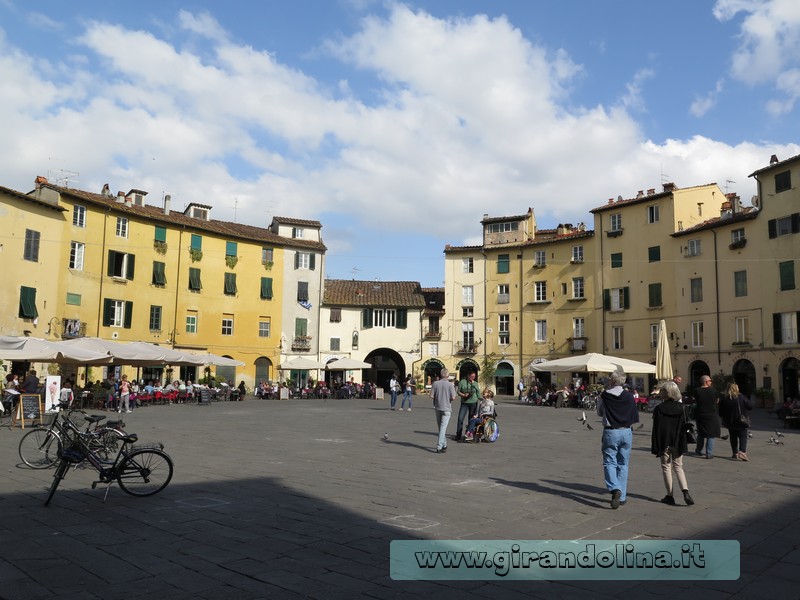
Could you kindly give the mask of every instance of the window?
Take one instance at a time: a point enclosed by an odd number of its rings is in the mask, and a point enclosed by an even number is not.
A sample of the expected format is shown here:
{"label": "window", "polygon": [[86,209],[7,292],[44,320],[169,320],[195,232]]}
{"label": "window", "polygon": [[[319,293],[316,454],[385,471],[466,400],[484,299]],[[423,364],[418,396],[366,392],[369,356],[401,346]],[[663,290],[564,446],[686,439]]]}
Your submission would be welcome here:
{"label": "window", "polygon": [[775,344],[796,344],[798,341],[798,332],[797,328],[798,322],[798,312],[788,312],[786,313],[774,313],[773,318],[774,340]]}
{"label": "window", "polygon": [[128,238],[128,219],[124,217],[117,217],[116,224],[116,237]]}
{"label": "window", "polygon": [[192,234],[191,236],[190,249],[198,251],[202,251],[202,236],[196,234]]}
{"label": "window", "polygon": [[731,244],[735,244],[742,241],[746,239],[745,236],[745,232],[744,228],[738,228],[740,229],[735,229],[731,231]]}
{"label": "window", "polygon": [[697,256],[701,254],[701,240],[698,239],[688,240],[687,252],[687,256],[694,257],[692,256]]}
{"label": "window", "polygon": [[297,302],[308,302],[309,300],[308,282],[298,282],[297,293]]}
{"label": "window", "polygon": [[79,294],[67,292],[66,295],[66,304],[70,305],[81,306],[82,296]]}
{"label": "window", "polygon": [[21,318],[34,319],[38,318],[38,311],[36,307],[36,289],[31,287],[21,286],[20,289],[20,295],[18,316]]}
{"label": "window", "polygon": [[261,277],[260,298],[266,300],[271,300],[273,297],[273,293],[272,278],[268,277]]}
{"label": "window", "polygon": [[373,327],[382,327],[387,328],[392,327],[396,327],[397,319],[397,311],[394,309],[373,309]]}
{"label": "window", "polygon": [[661,259],[660,246],[648,247],[648,262],[659,262]]}
{"label": "window", "polygon": [[238,257],[238,243],[236,242],[226,241],[226,254],[225,252],[226,257]]}
{"label": "window", "polygon": [[152,281],[152,285],[160,287],[164,287],[166,283],[165,268],[165,262],[155,261],[153,263]]}
{"label": "window", "polygon": [[315,254],[306,252],[295,252],[295,262],[294,269],[302,269],[315,270]]}
{"label": "window", "polygon": [[508,304],[510,301],[509,284],[499,284],[498,289],[497,304]]}
{"label": "window", "polygon": [[304,338],[308,336],[308,320],[304,318],[295,318],[295,337],[300,337]]}
{"label": "window", "polygon": [[342,311],[341,307],[332,307],[330,310],[330,322],[335,323],[340,323],[342,319]]}
{"label": "window", "polygon": [[656,348],[658,344],[659,326],[658,324],[650,324],[650,348]]}
{"label": "window", "polygon": [[232,336],[234,329],[234,322],[233,315],[224,315],[222,319],[221,326],[221,335],[226,336]]}
{"label": "window", "polygon": [[462,307],[462,317],[466,317],[469,318],[473,317],[473,307]]}
{"label": "window", "polygon": [[547,302],[547,281],[535,281],[534,284],[534,298],[535,302]]}
{"label": "window", "polygon": [[154,237],[154,242],[166,243],[166,228],[159,226],[155,226]]}
{"label": "window", "polygon": [[504,273],[509,273],[510,269],[510,254],[502,254],[498,256],[497,267],[497,273],[503,274]]}
{"label": "window", "polygon": [[542,250],[535,251],[535,256],[534,263],[536,267],[542,267],[546,266],[546,252]]}
{"label": "window", "polygon": [[38,262],[39,254],[40,236],[40,232],[28,229],[25,229],[25,237],[23,258],[29,261]]}
{"label": "window", "polygon": [[262,250],[262,264],[266,265],[273,263],[274,250],[272,248],[268,248],[264,247]]}
{"label": "window", "polygon": [[662,289],[662,283],[654,283],[648,285],[648,307],[653,308],[658,308],[663,306]]}
{"label": "window", "polygon": [[193,268],[189,267],[189,291],[199,291],[202,289],[201,278],[201,272],[199,268]]}
{"label": "window", "polygon": [[659,216],[659,206],[657,205],[647,206],[647,219],[648,223],[653,224],[658,222],[660,217]]}
{"label": "window", "polygon": [[781,236],[793,234],[800,232],[800,213],[794,213],[792,215],[770,220],[768,222],[768,230],[769,238],[775,238]]}
{"label": "window", "polygon": [[585,295],[584,278],[582,277],[577,277],[572,279],[572,299],[584,299]]}
{"label": "window", "polygon": [[612,349],[616,350],[620,350],[624,349],[624,328],[621,326],[613,326],[612,329]]}
{"label": "window", "polygon": [[473,286],[462,286],[462,306],[474,306],[474,293]]}
{"label": "window", "polygon": [[535,320],[534,339],[535,342],[547,342],[547,324],[546,320]]}
{"label": "window", "polygon": [[133,280],[134,276],[135,255],[109,250],[108,253],[108,263],[107,276],[122,279]]}
{"label": "window", "polygon": [[788,170],[783,172],[775,174],[775,192],[778,193],[792,189],[791,188],[791,172]]}
{"label": "window", "polygon": [[611,257],[611,268],[621,268],[623,263],[622,253],[612,253],[610,259]]}
{"label": "window", "polygon": [[735,297],[744,297],[748,295],[747,284],[747,271],[736,271],[733,273],[734,279],[734,289]]}
{"label": "window", "polygon": [[629,289],[627,286],[622,288],[614,288],[604,290],[604,310],[619,311],[630,308],[630,298]]}
{"label": "window", "polygon": [[740,344],[746,344],[750,342],[749,321],[748,317],[735,317],[735,343]]}
{"label": "window", "polygon": [[438,356],[439,354],[438,349],[439,351],[439,344],[437,343],[429,343],[429,356],[434,357]]}
{"label": "window", "polygon": [[224,275],[224,294],[228,296],[235,296],[237,292],[236,274],[227,272]]}
{"label": "window", "polygon": [[198,318],[196,312],[190,312],[186,317],[186,333],[193,333],[191,334],[197,333]]}
{"label": "window", "polygon": [[258,336],[262,338],[266,338],[270,337],[271,327],[271,321],[269,317],[260,317],[258,325]]}
{"label": "window", "polygon": [[697,348],[704,347],[704,321],[691,321],[692,343],[692,347]]}
{"label": "window", "polygon": [[162,307],[160,306],[150,305],[149,326],[150,332],[161,332],[162,311]]}
{"label": "window", "polygon": [[295,239],[303,239],[304,235],[304,230],[301,228],[292,227],[292,238]]}
{"label": "window", "polygon": [[103,326],[114,327],[122,327],[127,329],[131,328],[132,318],[132,302],[112,299],[104,299],[103,304]]}
{"label": "window", "polygon": [[610,230],[615,232],[622,231],[622,214],[620,213],[610,215]]}
{"label": "window", "polygon": [[84,260],[85,244],[72,241],[70,247],[69,269],[83,270]]}
{"label": "window", "polygon": [[573,338],[585,338],[585,319],[582,317],[573,318]]}
{"label": "window", "polygon": [[584,260],[584,247],[581,245],[577,246],[572,246],[572,257],[571,261],[574,263],[582,263]]}
{"label": "window", "polygon": [[780,289],[782,291],[795,290],[795,280],[794,261],[784,261],[779,263]]}
{"label": "window", "polygon": [[474,265],[473,258],[462,258],[462,273],[473,273]]}
{"label": "window", "polygon": [[500,314],[498,322],[499,342],[500,345],[508,345],[510,342],[509,323],[510,325],[510,315],[506,314]]}
{"label": "window", "polygon": [[462,325],[462,343],[464,348],[469,349],[474,349],[474,322],[463,322]]}
{"label": "window", "polygon": [[78,227],[85,228],[86,226],[86,207],[77,205],[73,209],[73,225]]}
{"label": "window", "polygon": [[690,281],[690,296],[691,302],[702,302],[703,298],[703,293],[702,278],[692,278]]}
{"label": "window", "polygon": [[519,230],[519,222],[506,222],[502,223],[492,223],[487,226],[487,232],[491,234],[492,233],[499,233],[515,231]]}
{"label": "window", "polygon": [[340,338],[338,337],[331,337],[330,340],[330,350],[335,352],[340,350]]}

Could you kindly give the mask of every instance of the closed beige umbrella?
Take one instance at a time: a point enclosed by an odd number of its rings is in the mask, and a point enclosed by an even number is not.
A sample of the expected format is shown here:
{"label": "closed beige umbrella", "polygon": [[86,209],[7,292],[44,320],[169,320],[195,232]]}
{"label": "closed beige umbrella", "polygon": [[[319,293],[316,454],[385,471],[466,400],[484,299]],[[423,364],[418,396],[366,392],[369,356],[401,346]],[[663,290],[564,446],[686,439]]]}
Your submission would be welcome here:
{"label": "closed beige umbrella", "polygon": [[665,320],[662,319],[659,324],[656,351],[656,378],[660,381],[664,381],[672,379],[673,375],[673,371]]}

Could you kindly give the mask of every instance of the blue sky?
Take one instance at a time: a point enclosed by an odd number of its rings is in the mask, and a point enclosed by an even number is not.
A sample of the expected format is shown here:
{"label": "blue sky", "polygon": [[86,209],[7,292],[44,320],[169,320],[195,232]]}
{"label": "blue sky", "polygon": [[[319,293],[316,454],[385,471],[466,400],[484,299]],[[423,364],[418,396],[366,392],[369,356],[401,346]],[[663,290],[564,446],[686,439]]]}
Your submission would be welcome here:
{"label": "blue sky", "polygon": [[748,174],[768,164],[772,153],[783,159],[800,153],[800,5],[794,0],[773,0],[550,2],[444,0],[402,3],[361,0],[182,2],[59,2],[0,0],[0,127],[0,185],[27,192],[38,174],[84,189],[147,190],[152,204],[171,193],[173,210],[195,201],[214,206],[213,218],[267,226],[273,214],[322,221],[327,277],[419,281],[426,287],[444,284],[443,247],[479,243],[481,217],[521,214],[533,206],[540,229],[591,220],[590,209],[620,195],[626,198],[669,181],[683,188],[713,182],[748,201],[756,189]]}

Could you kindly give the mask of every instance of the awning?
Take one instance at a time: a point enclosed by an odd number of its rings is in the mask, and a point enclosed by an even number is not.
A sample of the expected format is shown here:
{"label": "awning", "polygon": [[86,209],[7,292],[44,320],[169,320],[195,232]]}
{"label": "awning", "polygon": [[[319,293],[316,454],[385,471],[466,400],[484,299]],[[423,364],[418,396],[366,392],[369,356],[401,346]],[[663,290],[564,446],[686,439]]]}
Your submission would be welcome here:
{"label": "awning", "polygon": [[514,373],[513,374],[513,369],[507,368],[498,368],[495,372],[495,377],[513,377]]}

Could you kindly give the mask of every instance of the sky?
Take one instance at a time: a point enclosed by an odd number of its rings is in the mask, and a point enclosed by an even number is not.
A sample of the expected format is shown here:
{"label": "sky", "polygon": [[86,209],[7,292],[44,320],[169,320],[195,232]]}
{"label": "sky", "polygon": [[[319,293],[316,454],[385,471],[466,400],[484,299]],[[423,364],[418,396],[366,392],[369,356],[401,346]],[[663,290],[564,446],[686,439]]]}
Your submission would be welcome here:
{"label": "sky", "polygon": [[540,230],[581,221],[594,228],[590,209],[672,181],[680,188],[716,182],[724,191],[740,194],[746,207],[757,188],[749,173],[768,165],[771,154],[782,160],[800,153],[800,7],[796,0],[740,0],[645,2],[640,0],[532,2],[504,0],[430,0],[404,3],[357,0],[123,2],[0,0],[0,185],[27,193],[38,174],[75,188],[99,192],[106,182],[113,191],[146,190],[148,203],[161,207],[164,194],[171,194],[173,211],[195,202],[212,205],[212,218],[267,227],[273,216],[320,220],[327,251],[325,273],[328,278],[419,282],[426,288],[444,284],[444,247],[480,244],[482,218],[523,214],[532,206]]}

